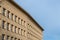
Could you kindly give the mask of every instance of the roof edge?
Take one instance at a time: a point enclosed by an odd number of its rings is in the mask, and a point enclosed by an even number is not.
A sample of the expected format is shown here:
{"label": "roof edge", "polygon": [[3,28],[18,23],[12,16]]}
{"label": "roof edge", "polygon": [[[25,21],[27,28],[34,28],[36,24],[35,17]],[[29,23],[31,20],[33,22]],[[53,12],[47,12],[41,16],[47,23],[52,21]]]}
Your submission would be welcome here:
{"label": "roof edge", "polygon": [[29,16],[31,20],[32,18],[32,22],[33,20],[43,32],[45,30],[38,24],[36,20],[34,20],[34,18],[27,12],[20,6],[14,1],[12,0],[6,0],[10,2],[23,12],[27,14],[27,16]]}

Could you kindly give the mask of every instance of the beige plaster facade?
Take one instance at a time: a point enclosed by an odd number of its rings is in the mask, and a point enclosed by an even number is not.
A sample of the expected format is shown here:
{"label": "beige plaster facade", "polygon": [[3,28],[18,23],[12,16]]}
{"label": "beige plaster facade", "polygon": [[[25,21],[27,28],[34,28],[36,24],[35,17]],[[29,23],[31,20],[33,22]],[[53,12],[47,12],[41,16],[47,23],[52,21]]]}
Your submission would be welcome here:
{"label": "beige plaster facade", "polygon": [[23,9],[12,0],[0,0],[0,40],[43,40],[43,29],[31,16]]}

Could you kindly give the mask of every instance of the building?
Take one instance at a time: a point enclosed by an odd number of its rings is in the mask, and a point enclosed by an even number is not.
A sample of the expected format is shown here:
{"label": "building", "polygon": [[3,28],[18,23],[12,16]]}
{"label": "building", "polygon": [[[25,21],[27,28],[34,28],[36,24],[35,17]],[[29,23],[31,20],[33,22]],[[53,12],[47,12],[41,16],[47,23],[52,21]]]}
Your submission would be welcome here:
{"label": "building", "polygon": [[0,40],[43,40],[43,30],[44,30],[32,17],[23,9],[17,4],[12,0],[0,0]]}

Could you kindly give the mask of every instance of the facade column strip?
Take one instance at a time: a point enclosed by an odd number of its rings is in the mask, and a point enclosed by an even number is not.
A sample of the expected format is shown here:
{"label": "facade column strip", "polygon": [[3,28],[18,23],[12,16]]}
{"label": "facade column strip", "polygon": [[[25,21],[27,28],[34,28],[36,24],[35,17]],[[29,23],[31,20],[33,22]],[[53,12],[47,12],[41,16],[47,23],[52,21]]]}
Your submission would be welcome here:
{"label": "facade column strip", "polygon": [[1,15],[3,10],[1,4],[0,6],[0,13]]}

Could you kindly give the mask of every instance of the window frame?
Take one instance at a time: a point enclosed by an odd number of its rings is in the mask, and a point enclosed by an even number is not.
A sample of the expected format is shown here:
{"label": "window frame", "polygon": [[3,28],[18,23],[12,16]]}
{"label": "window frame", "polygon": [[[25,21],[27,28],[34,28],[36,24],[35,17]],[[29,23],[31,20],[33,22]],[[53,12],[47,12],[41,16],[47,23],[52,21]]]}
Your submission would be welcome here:
{"label": "window frame", "polygon": [[2,34],[2,40],[6,39],[5,38],[5,36],[4,38],[5,34]]}
{"label": "window frame", "polygon": [[2,15],[5,16],[5,13],[6,9],[4,8],[3,7]]}
{"label": "window frame", "polygon": [[7,30],[9,30],[9,25],[11,24],[7,23]]}
{"label": "window frame", "polygon": [[2,24],[2,29],[4,29],[5,25],[5,21],[3,19]]}

